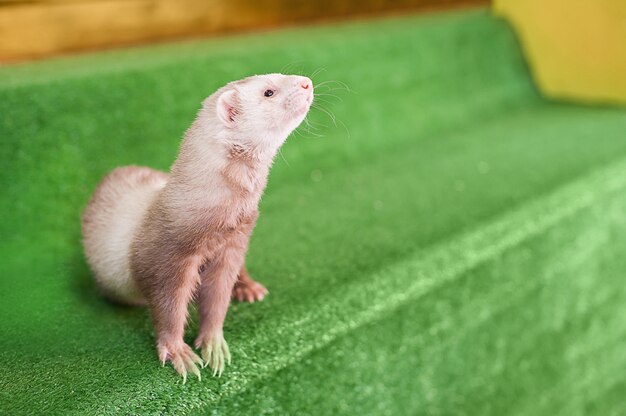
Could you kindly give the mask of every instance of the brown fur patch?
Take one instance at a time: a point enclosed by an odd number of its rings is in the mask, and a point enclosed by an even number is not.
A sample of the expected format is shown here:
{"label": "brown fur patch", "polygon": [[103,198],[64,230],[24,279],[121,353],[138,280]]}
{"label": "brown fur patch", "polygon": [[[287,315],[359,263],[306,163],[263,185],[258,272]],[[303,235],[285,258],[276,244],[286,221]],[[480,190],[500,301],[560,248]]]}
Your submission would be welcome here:
{"label": "brown fur patch", "polygon": [[[236,151],[234,157],[229,158],[222,173],[232,192],[222,204],[204,209],[194,207],[188,211],[172,209],[164,191],[150,208],[137,236],[133,242],[131,261],[132,274],[148,302],[159,339],[164,340],[182,337],[186,320],[187,306],[196,292],[200,314],[200,338],[209,337],[221,330],[231,297],[234,285],[243,266],[249,239],[258,217],[257,204],[266,182],[266,176],[269,168],[240,151]],[[170,182],[167,186],[177,186]]]}

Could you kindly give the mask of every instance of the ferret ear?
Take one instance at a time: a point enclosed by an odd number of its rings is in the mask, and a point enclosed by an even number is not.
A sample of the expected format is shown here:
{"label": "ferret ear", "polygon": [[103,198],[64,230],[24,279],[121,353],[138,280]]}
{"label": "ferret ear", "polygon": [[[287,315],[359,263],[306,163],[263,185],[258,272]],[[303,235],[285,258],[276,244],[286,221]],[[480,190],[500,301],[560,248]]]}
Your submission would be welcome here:
{"label": "ferret ear", "polygon": [[216,110],[218,118],[227,126],[232,127],[235,125],[237,117],[239,114],[239,102],[236,90],[228,90],[223,93],[218,97]]}

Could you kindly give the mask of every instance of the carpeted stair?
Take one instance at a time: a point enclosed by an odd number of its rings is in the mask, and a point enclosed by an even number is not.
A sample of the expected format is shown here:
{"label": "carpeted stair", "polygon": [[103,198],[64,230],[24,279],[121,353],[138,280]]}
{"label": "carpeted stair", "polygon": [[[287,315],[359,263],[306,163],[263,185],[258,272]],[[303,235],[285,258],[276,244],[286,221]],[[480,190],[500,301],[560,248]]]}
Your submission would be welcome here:
{"label": "carpeted stair", "polygon": [[[515,38],[508,25],[482,9],[288,30],[110,52],[0,68],[0,415],[32,414],[409,415],[616,415],[626,413],[626,152],[626,109],[547,102],[536,92]],[[114,306],[99,296],[82,255],[79,216],[99,179],[116,166],[135,164],[168,169],[202,99],[227,82],[253,74],[279,71],[312,75],[320,95],[309,121],[289,139],[273,168],[248,256],[250,273],[269,287],[270,295],[262,303],[232,305],[224,327],[234,360],[219,380],[204,369],[202,382],[192,377],[185,385],[169,365],[162,369],[155,352],[154,336],[147,310]],[[198,324],[193,312],[186,339],[192,341]]]}

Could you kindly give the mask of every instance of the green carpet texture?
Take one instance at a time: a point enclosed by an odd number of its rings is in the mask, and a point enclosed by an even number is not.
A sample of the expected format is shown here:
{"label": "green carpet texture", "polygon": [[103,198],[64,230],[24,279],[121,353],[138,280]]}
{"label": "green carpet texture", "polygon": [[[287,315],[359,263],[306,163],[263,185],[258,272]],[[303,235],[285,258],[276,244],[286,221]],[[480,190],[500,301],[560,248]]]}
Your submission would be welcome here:
{"label": "green carpet texture", "polygon": [[[92,54],[0,68],[0,415],[147,414],[208,415],[622,415],[626,413],[626,109],[615,107],[590,107],[546,101],[536,91],[512,29],[485,9],[467,10],[302,28]],[[116,166],[135,164],[167,170],[174,160],[183,132],[191,123],[202,100],[226,82],[250,75],[280,71],[313,76],[319,95],[309,119],[286,143],[272,170],[248,256],[249,271],[271,291],[262,303],[232,305],[224,326],[234,361],[218,379],[204,369],[201,382],[192,376],[185,385],[170,366],[161,367],[155,351],[154,333],[147,310],[117,306],[100,298],[82,254],[79,217],[98,181]],[[199,326],[193,309],[185,340],[191,343]]]}

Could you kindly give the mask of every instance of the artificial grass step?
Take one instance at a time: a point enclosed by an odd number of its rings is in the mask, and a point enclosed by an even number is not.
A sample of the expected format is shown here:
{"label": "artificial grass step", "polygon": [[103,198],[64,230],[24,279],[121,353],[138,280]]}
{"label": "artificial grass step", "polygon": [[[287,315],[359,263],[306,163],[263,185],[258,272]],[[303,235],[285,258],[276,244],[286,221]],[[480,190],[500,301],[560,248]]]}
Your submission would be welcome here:
{"label": "artificial grass step", "polygon": [[[543,275],[524,254],[545,235],[563,230],[565,241],[578,235],[571,223],[588,217],[579,235],[588,235],[598,214],[590,205],[613,204],[613,180],[621,190],[622,160],[626,154],[624,110],[546,103],[537,96],[509,29],[482,10],[278,32],[268,35],[193,43],[180,52],[173,46],[102,55],[0,71],[0,111],[1,159],[0,234],[0,276],[2,331],[0,342],[0,413],[68,414],[221,412],[242,414],[284,409],[309,411],[313,398],[334,397],[323,410],[336,406],[338,413],[352,414],[338,396],[359,400],[353,388],[371,404],[379,391],[397,398],[396,409],[425,403],[410,395],[416,370],[431,399],[429,406],[444,413],[452,395],[483,389],[503,396],[500,406],[508,404],[520,384],[491,383],[490,378],[465,376],[449,391],[438,377],[453,373],[459,362],[443,357],[425,373],[410,358],[404,372],[394,351],[435,356],[438,339],[429,339],[428,325],[449,322],[445,336],[454,346],[468,321],[445,321],[446,308],[424,321],[398,318],[412,303],[435,306],[457,295],[454,307],[468,312],[504,302],[496,295],[517,286],[531,293],[537,280],[521,281],[525,273]],[[148,312],[114,306],[98,297],[79,244],[79,214],[98,180],[113,167],[133,163],[167,169],[175,154],[179,138],[203,97],[232,78],[279,69],[298,59],[308,68],[326,67],[327,76],[346,82],[355,93],[343,92],[331,108],[348,128],[321,127],[325,139],[290,138],[273,169],[249,253],[250,270],[272,291],[264,303],[232,306],[225,329],[235,360],[222,379],[190,380],[184,387],[171,369],[158,366]],[[591,349],[594,331],[581,316],[573,315],[571,324],[580,328],[562,339]],[[318,375],[317,364],[335,360],[346,375],[335,383],[307,377],[306,370]],[[598,294],[614,288],[615,297],[604,310],[620,316],[619,273],[598,281]],[[486,318],[484,336],[497,338],[499,329],[514,329],[511,312],[503,322]],[[581,261],[617,255],[622,243],[589,252],[578,246]],[[532,354],[528,348],[518,355],[535,367],[546,366],[563,345],[558,344],[552,355]],[[368,356],[397,367],[380,383],[383,365],[368,372]],[[510,254],[515,279],[506,280],[505,269],[486,270]],[[464,295],[473,281],[491,294],[478,301]],[[583,295],[554,287],[551,292],[570,302]],[[565,391],[576,391],[588,381],[563,378]],[[280,374],[315,391],[289,390]],[[475,333],[465,339],[479,351],[486,341]],[[621,359],[606,336],[612,364],[619,366]],[[526,381],[543,385],[542,373],[530,372]],[[524,298],[532,312],[548,304]],[[566,261],[547,256],[544,262],[546,269]],[[549,381],[572,370],[555,366]],[[603,231],[616,221],[614,214],[598,224]],[[311,116],[315,123],[330,123],[314,110]],[[191,341],[198,325],[192,319],[187,337]],[[17,72],[32,73],[41,70],[33,82]],[[519,363],[516,357],[504,370],[515,372]],[[378,346],[365,342],[380,331]],[[609,320],[618,336],[621,319]],[[621,374],[606,376],[619,387]],[[422,280],[409,275],[409,271],[425,273]],[[358,361],[350,365],[349,345]],[[373,51],[386,59],[371,60]],[[280,401],[270,407],[265,397]],[[584,398],[570,406],[585,406]]]}
{"label": "artificial grass step", "polygon": [[[260,387],[264,378],[273,377],[279,385],[283,376],[274,373],[297,363],[308,362],[297,366],[311,367],[307,356],[316,350],[331,349],[330,344],[376,321],[385,320],[391,313],[397,321],[408,321],[404,330],[411,333],[411,319],[395,316],[403,313],[416,318],[420,315],[405,312],[407,305],[420,303],[423,297],[434,297],[428,302],[439,303],[440,288],[454,286],[455,281],[470,275],[477,280],[485,277],[475,271],[486,264],[502,262],[501,257],[522,257],[522,262],[545,262],[545,267],[570,270],[596,260],[589,254],[603,249],[615,255],[615,249],[605,241],[595,242],[594,235],[606,233],[622,234],[626,223],[620,216],[626,206],[624,191],[626,187],[626,159],[565,186],[550,194],[532,201],[486,224],[480,224],[475,230],[453,238],[426,251],[420,251],[398,263],[324,296],[323,302],[302,300],[289,318],[277,331],[281,338],[270,348],[264,348],[268,355],[260,359],[259,366],[262,370],[253,386]],[[455,323],[456,331],[448,336],[458,336],[467,327],[484,325],[502,309],[517,301],[516,297],[525,292],[523,283],[535,288],[556,273],[553,269],[535,271],[536,265],[528,265],[533,274],[528,276],[507,269],[498,263],[498,274],[491,272],[492,283],[481,288],[501,291],[479,300],[461,299],[459,305],[468,311],[457,314],[467,320],[461,324]],[[253,394],[261,398],[257,407],[251,406],[255,414],[290,408],[268,398],[275,394],[261,387],[262,393],[254,389]],[[545,244],[541,239],[552,238],[553,233],[558,236],[560,246],[553,251],[564,258],[544,260],[545,250],[530,249],[526,246]],[[250,380],[242,379],[225,387],[220,399],[228,402],[233,394],[246,388]],[[618,318],[613,320],[620,330],[603,336],[613,341],[626,332],[626,322]],[[433,329],[426,327],[421,343],[426,345],[426,338],[440,342]],[[397,414],[392,409],[362,408],[357,412]],[[305,391],[284,382],[283,394],[297,392],[306,397]],[[431,324],[448,329],[453,326],[444,315],[442,321]],[[380,401],[393,387],[381,388],[375,400]],[[560,270],[561,285],[575,284]],[[321,401],[309,403],[309,414],[314,414]],[[337,410],[338,401],[329,401],[326,411]],[[455,413],[463,403],[455,403],[445,413]],[[253,402],[252,394],[247,394],[245,399],[234,400],[244,406],[247,399]],[[626,354],[620,354],[621,349],[614,352],[621,362],[626,362]],[[509,279],[511,273],[525,278],[525,282]],[[559,318],[563,326],[569,318],[546,316],[545,320]],[[416,402],[424,400],[419,388],[415,393]],[[505,342],[521,341],[511,333]],[[507,403],[494,403],[494,411],[499,405],[504,411]],[[342,411],[346,414],[357,410],[348,406]],[[626,238],[617,239],[621,247],[626,246]],[[599,288],[602,293],[610,293],[610,287]],[[609,298],[616,303],[621,299],[614,294]],[[297,379],[307,379],[302,374],[295,371]],[[476,345],[467,343],[468,350],[477,349]],[[476,412],[486,413],[486,408],[477,407]],[[324,382],[335,377],[331,371]],[[611,304],[612,308],[623,311],[619,305]],[[255,346],[257,340],[243,340]],[[298,403],[292,410],[303,411]],[[528,299],[520,308],[530,307]],[[618,224],[621,231],[610,230]],[[581,237],[593,237],[581,243]],[[471,380],[474,374],[463,374]],[[417,366],[412,376],[418,377]],[[364,341],[368,337],[354,335]],[[575,278],[590,278],[575,274]],[[316,371],[324,373],[322,365]],[[382,362],[386,356],[378,354]],[[560,226],[566,229],[553,231]],[[489,312],[482,313],[472,308]]]}
{"label": "artificial grass step", "polygon": [[[626,331],[621,301],[626,293],[611,286],[624,270],[620,250],[626,246],[626,223],[621,215],[626,205],[626,160],[622,160],[527,203],[491,221],[366,277],[319,299],[301,299],[286,319],[275,318],[271,330],[280,338],[267,340],[263,323],[256,329],[258,335],[238,340],[237,354],[251,359],[247,351],[255,351],[255,377],[239,372],[235,361],[228,382],[219,385],[220,395],[205,396],[199,401],[161,402],[121,391],[107,405],[91,410],[108,414],[124,408],[124,412],[154,411],[176,414],[194,409],[200,414],[214,408],[228,413],[237,407],[251,414],[292,413],[306,414],[335,413],[396,414],[410,404],[417,413],[431,406],[450,414],[472,407],[480,414],[502,414],[515,400],[515,390],[553,383],[565,384],[564,391],[539,403],[527,396],[520,414],[549,414],[548,410],[575,409],[579,403],[561,402],[572,393],[569,377],[583,377],[576,365],[595,366],[592,380],[575,390],[588,389],[604,393],[606,387],[622,379],[612,372],[614,364],[626,362],[626,354],[614,344]],[[455,381],[455,389],[480,389],[473,384],[488,377],[509,377],[507,387],[492,390],[463,395],[451,402],[437,401],[416,381],[425,379],[419,370],[425,358],[410,357],[427,352],[437,361],[428,371],[447,371],[468,381],[468,385]],[[374,354],[374,374],[388,378],[388,383],[376,382],[370,397],[363,402],[358,382],[363,375],[342,376],[342,365],[329,363],[336,357],[351,372],[363,371]],[[548,371],[535,362],[532,369],[523,369],[523,362],[532,358],[535,346],[547,350],[551,361],[566,350],[578,361]],[[311,395],[302,386],[318,381],[331,386],[335,381],[351,386],[352,401],[333,400],[322,402],[322,397],[335,389]],[[454,347],[457,354],[479,355],[492,374],[481,374],[474,364],[452,360],[462,367],[449,369],[442,360]],[[518,385],[512,368],[490,362],[489,349],[497,349],[501,360],[513,353],[511,365],[523,374],[528,385]],[[407,368],[401,361],[419,362],[408,375],[409,389],[392,384]],[[620,401],[605,402],[601,395],[588,403],[603,409],[620,407]],[[409,395],[412,399],[399,403],[385,399],[391,394]],[[597,347],[606,348],[611,355],[594,362]],[[610,272],[594,283],[593,268],[601,268]],[[387,360],[398,366],[393,373],[384,375]],[[527,325],[542,323],[531,340]],[[568,317],[557,305],[565,302],[570,313],[579,313]],[[306,399],[302,403],[286,400],[293,394]],[[453,394],[439,386],[438,397]],[[561,296],[566,286],[576,297]],[[390,346],[381,341],[398,337]],[[379,404],[369,409],[366,404],[373,400]],[[581,311],[575,302],[585,302]],[[353,360],[359,360],[363,367],[354,365]],[[585,292],[594,287],[594,295]],[[336,369],[324,371],[325,365]],[[384,352],[375,351],[378,344]]]}
{"label": "artificial grass step", "polygon": [[[383,288],[383,293],[374,292],[373,299],[389,294],[392,299],[379,311],[355,330],[346,331],[292,364],[255,381],[244,392],[224,397],[212,408],[220,410],[245,409],[250,414],[358,414],[369,415],[424,414],[546,415],[551,414],[622,414],[625,409],[623,398],[624,379],[618,370],[626,364],[626,356],[619,340],[626,336],[623,301],[626,291],[618,282],[622,281],[626,263],[622,254],[626,246],[625,197],[621,183],[617,188],[591,196],[587,187],[570,186],[508,214],[481,229],[449,242],[453,245],[476,238],[467,248],[474,256],[461,249],[457,258],[445,245],[439,252],[448,260],[429,265],[433,258],[428,254],[414,263],[433,268],[431,284],[425,287],[400,269],[402,285]],[[565,216],[557,195],[563,196],[570,191],[570,199],[559,200],[574,205]],[[404,299],[389,311],[385,307],[399,298]],[[492,241],[484,229],[498,230]],[[417,267],[414,275],[424,277],[423,270]],[[356,319],[370,311],[368,304]],[[595,181],[579,181],[576,185],[591,184]],[[353,326],[352,316],[344,326]],[[326,386],[324,390],[316,388],[321,382]],[[517,240],[510,247],[505,240]],[[624,175],[623,166],[616,173]],[[584,195],[579,200],[577,190]]]}

